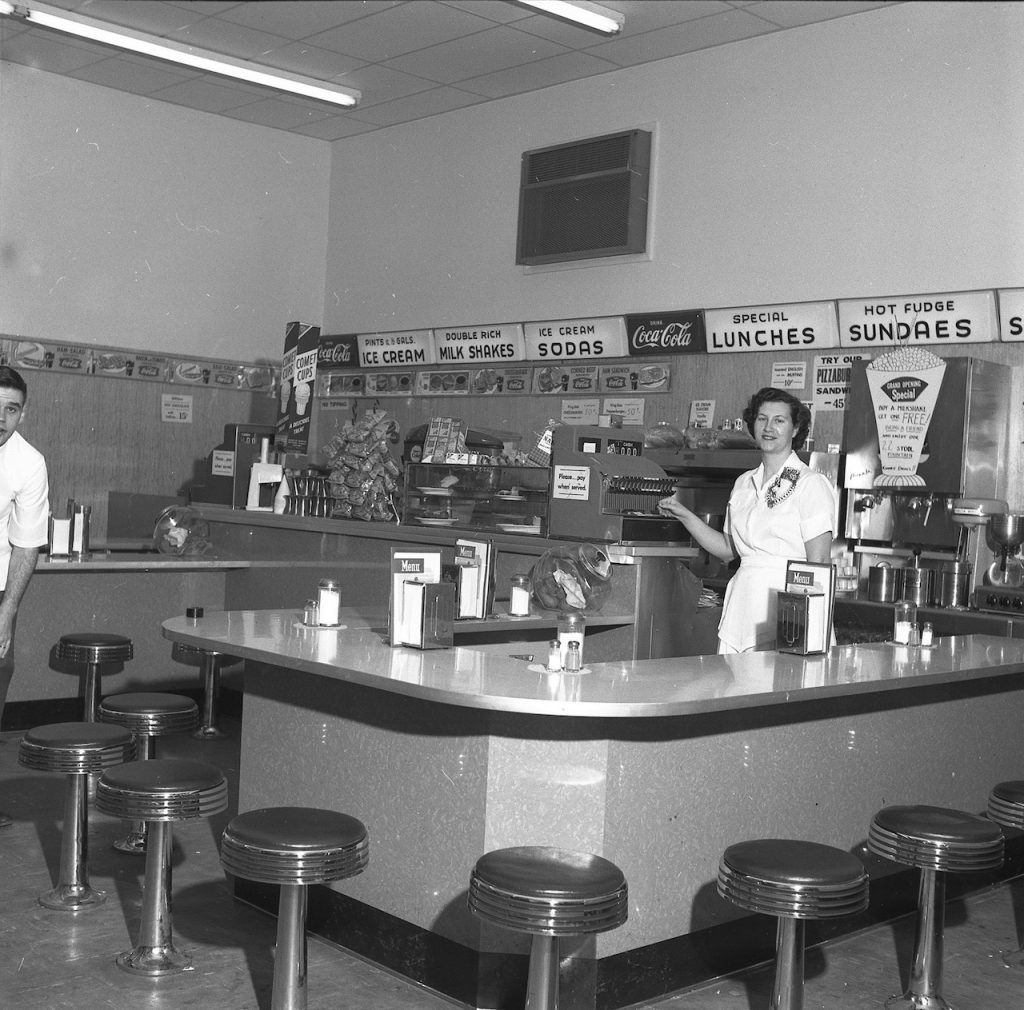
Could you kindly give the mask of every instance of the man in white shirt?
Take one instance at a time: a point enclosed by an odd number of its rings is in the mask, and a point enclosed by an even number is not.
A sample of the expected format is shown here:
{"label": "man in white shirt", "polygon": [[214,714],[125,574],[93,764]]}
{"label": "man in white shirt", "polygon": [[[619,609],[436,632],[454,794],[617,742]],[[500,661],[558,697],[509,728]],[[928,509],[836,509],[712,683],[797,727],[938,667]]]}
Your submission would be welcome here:
{"label": "man in white shirt", "polygon": [[[25,414],[27,387],[21,375],[12,368],[0,365],[0,717],[14,670],[14,634],[18,609],[35,568],[39,550],[47,541],[49,512],[47,471],[44,457],[16,431]],[[0,827],[11,824],[10,817],[0,812]]]}

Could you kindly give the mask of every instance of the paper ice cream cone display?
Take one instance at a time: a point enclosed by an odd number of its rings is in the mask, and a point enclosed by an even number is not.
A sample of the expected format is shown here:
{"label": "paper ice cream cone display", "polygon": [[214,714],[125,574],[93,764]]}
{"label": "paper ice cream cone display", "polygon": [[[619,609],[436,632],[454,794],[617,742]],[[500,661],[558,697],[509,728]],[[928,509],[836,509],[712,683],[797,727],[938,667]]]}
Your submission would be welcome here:
{"label": "paper ice cream cone display", "polygon": [[869,363],[865,372],[872,400],[879,443],[879,456],[883,472],[875,478],[875,486],[923,486],[926,482],[917,473],[927,432],[937,400],[946,366],[944,361],[928,351],[912,347],[904,347],[885,354]]}

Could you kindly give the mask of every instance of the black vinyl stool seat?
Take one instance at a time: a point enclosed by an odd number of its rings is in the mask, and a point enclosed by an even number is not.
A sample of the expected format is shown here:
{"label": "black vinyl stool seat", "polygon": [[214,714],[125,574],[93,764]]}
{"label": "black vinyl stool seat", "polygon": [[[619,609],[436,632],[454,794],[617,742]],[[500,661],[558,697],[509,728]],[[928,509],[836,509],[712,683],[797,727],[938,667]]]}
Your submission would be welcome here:
{"label": "black vinyl stool seat", "polygon": [[102,668],[105,664],[123,663],[133,658],[133,643],[130,639],[120,635],[95,632],[84,632],[62,635],[56,647],[56,657],[79,668],[83,678],[82,693],[84,704],[83,721],[95,723],[97,705],[102,692],[101,680]]}
{"label": "black vinyl stool seat", "polygon": [[868,850],[900,864],[920,868],[920,878],[914,956],[907,992],[889,997],[884,1006],[911,1010],[949,1010],[950,1006],[941,994],[946,872],[967,873],[997,869],[1003,864],[1004,846],[1001,828],[991,821],[960,810],[927,806],[891,806],[880,810],[872,820],[868,838]]}
{"label": "black vinyl stool seat", "polygon": [[[1004,827],[1024,831],[1024,780],[1012,780],[998,783],[990,792],[988,800],[988,814],[989,818]],[[1007,967],[1024,968],[1024,945],[1012,950],[1004,950],[1000,952],[1003,962]]]}
{"label": "black vinyl stool seat", "polygon": [[229,735],[218,726],[218,707],[220,684],[220,673],[224,660],[232,658],[218,652],[204,649],[181,642],[174,642],[172,649],[172,658],[180,662],[199,667],[200,682],[203,693],[203,702],[200,722],[191,735],[195,738],[203,740],[224,739]]}
{"label": "black vinyl stool seat", "polygon": [[775,978],[771,1004],[772,1010],[803,1010],[805,921],[847,916],[862,912],[868,905],[869,879],[864,865],[852,854],[831,846],[810,841],[782,839],[757,839],[734,844],[726,849],[721,859],[716,888],[721,897],[744,909],[777,917]]}
{"label": "black vinyl stool seat", "polygon": [[[100,721],[123,726],[135,734],[139,742],[138,760],[152,760],[155,756],[154,737],[193,730],[198,721],[198,706],[190,698],[178,694],[155,692],[137,692],[108,696],[100,703],[97,712]],[[136,821],[131,824],[127,835],[114,841],[113,846],[116,850],[132,854],[144,854],[146,845],[146,822]]]}
{"label": "black vinyl stool seat", "polygon": [[614,929],[626,921],[628,914],[628,889],[624,874],[614,863],[598,855],[544,846],[525,846],[494,850],[478,858],[471,875],[468,899],[470,910],[483,920],[503,928],[532,935],[526,998],[526,1010],[558,1010],[558,937],[594,934]]}
{"label": "black vinyl stool seat", "polygon": [[221,864],[227,872],[241,878],[280,886],[276,952],[271,1010],[305,1010],[307,1004],[306,969],[307,955],[305,927],[308,885],[345,879],[361,873],[369,861],[369,843],[365,825],[355,818],[337,811],[300,807],[275,807],[248,811],[232,819],[222,835]]}
{"label": "black vinyl stool seat", "polygon": [[988,800],[988,817],[1003,826],[1020,830],[1024,830],[1024,780],[1013,780],[999,783],[992,788]]}
{"label": "black vinyl stool seat", "polygon": [[173,822],[212,816],[226,809],[228,802],[227,780],[218,768],[201,762],[158,758],[109,768],[99,778],[96,796],[97,810],[115,817],[146,822],[148,838],[139,941],[135,947],[117,956],[117,965],[127,971],[148,976],[157,976],[190,969],[192,957],[179,953],[173,946],[171,905],[171,854]]}
{"label": "black vinyl stool seat", "polygon": [[19,764],[30,769],[60,773],[67,775],[59,876],[57,887],[38,896],[39,903],[50,909],[76,911],[97,906],[105,900],[105,893],[91,888],[88,878],[88,842],[87,791],[89,775],[135,759],[138,745],[132,733],[123,727],[86,722],[70,722],[43,725],[28,731],[19,745]]}

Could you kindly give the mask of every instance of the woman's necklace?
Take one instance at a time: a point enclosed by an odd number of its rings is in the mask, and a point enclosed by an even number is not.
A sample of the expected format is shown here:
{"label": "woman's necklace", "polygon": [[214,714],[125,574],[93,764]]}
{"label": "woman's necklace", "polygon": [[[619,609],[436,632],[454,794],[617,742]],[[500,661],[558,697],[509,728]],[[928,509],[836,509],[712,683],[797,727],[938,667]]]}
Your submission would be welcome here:
{"label": "woman's necklace", "polygon": [[[765,498],[767,506],[771,509],[789,497],[795,489],[799,475],[799,471],[791,467],[784,467],[767,488]],[[788,486],[780,495],[783,482],[787,482]]]}

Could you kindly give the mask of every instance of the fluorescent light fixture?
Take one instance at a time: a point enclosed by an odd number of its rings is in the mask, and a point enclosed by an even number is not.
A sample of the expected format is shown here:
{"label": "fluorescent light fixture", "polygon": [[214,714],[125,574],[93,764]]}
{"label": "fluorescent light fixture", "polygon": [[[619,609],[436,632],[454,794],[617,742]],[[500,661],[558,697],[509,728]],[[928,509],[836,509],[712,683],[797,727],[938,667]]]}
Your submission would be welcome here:
{"label": "fluorescent light fixture", "polygon": [[331,83],[288,72],[271,69],[258,64],[190,46],[38,3],[23,4],[0,0],[0,13],[39,26],[199,70],[233,78],[341,106],[354,107],[361,98],[360,92],[341,88]]}
{"label": "fluorescent light fixture", "polygon": [[624,23],[624,17],[622,13],[585,0],[528,0],[517,0],[522,4],[609,35],[614,35],[621,31]]}

